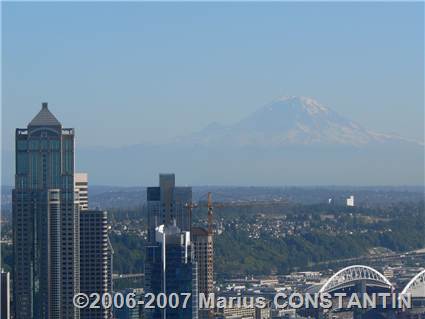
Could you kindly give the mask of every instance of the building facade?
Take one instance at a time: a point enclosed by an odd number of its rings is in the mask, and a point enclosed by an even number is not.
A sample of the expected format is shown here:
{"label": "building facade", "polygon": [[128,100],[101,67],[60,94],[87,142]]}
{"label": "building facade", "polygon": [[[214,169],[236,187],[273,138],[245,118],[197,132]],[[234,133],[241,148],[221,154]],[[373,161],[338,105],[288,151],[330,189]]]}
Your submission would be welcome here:
{"label": "building facade", "polygon": [[74,173],[75,190],[78,194],[78,198],[80,209],[80,211],[87,210],[88,210],[88,174],[86,173]]}
{"label": "building facade", "polygon": [[[266,307],[261,308],[252,306],[255,302],[247,301],[247,305],[250,307],[244,307],[243,304],[240,306],[229,306],[222,308],[217,308],[214,317],[216,319],[241,319],[239,318],[248,319],[272,319],[271,310],[271,302],[267,301]],[[284,316],[278,318],[290,318],[285,316]]]}
{"label": "building facade", "polygon": [[189,207],[192,201],[192,191],[191,187],[175,187],[175,174],[160,174],[159,179],[159,187],[148,187],[147,190],[148,226],[148,242],[155,242],[155,231],[156,227],[163,224],[168,225],[172,224],[175,219],[176,225],[183,231],[190,231],[191,221],[190,211]]}
{"label": "building facade", "polygon": [[1,271],[0,283],[1,289],[1,293],[0,314],[0,319],[10,319],[11,317],[10,300],[11,302],[10,293],[10,273]]}
{"label": "building facade", "polygon": [[354,201],[354,195],[352,195],[346,199],[346,206],[353,207],[355,206]]}
{"label": "building facade", "polygon": [[16,129],[16,162],[15,185],[13,192],[13,201],[14,287],[14,310],[16,319],[48,318],[73,319],[79,318],[79,311],[73,305],[73,295],[79,291],[79,209],[78,202],[74,196],[74,129],[64,128],[49,110],[47,103],[43,103],[42,108],[25,129]]}
{"label": "building facade", "polygon": [[[192,227],[191,235],[194,251],[195,261],[197,262],[198,270],[198,289],[200,294],[203,294],[207,297],[209,294],[214,292],[214,288],[213,277],[214,270],[213,265],[214,265],[213,238],[213,234],[208,232],[209,231],[205,229],[200,227]],[[212,316],[211,311],[206,309],[202,310],[202,308],[199,313],[199,318],[204,319]]]}
{"label": "building facade", "polygon": [[[132,308],[127,307],[125,306],[120,308],[114,309],[114,318],[119,319],[141,319],[142,317],[142,313],[143,305],[137,305],[136,307]],[[143,299],[143,289],[139,288],[128,288],[119,292],[122,293],[124,297],[130,294],[133,294],[136,301],[138,302]]]}
{"label": "building facade", "polygon": [[177,308],[172,308],[168,306],[163,309],[156,307],[152,309],[145,308],[144,316],[148,319],[198,319],[198,288],[197,267],[190,241],[190,233],[186,231],[182,231],[174,224],[170,225],[162,225],[157,227],[155,235],[155,242],[146,248],[145,275],[145,293],[152,293],[156,296],[161,293],[165,293],[168,296],[173,293],[178,294],[181,300],[184,299],[181,293],[191,293],[190,298],[185,308],[181,305]]}
{"label": "building facade", "polygon": [[[112,294],[112,251],[109,240],[108,233],[108,215],[106,211],[96,210],[84,210],[80,214],[80,291],[89,295],[92,293],[99,293],[101,296],[106,293]],[[102,307],[90,309],[90,308],[81,309],[81,319],[110,319],[112,316],[112,309],[106,309]]]}

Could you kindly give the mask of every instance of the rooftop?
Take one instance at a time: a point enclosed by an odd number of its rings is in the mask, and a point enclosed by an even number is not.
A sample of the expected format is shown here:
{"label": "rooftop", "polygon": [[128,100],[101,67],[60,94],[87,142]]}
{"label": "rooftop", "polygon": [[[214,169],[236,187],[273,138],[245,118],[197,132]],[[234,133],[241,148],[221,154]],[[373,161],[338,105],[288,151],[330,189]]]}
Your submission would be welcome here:
{"label": "rooftop", "polygon": [[61,126],[61,124],[53,114],[52,114],[48,108],[48,103],[44,102],[42,104],[42,108],[39,112],[31,121],[28,125],[29,126]]}

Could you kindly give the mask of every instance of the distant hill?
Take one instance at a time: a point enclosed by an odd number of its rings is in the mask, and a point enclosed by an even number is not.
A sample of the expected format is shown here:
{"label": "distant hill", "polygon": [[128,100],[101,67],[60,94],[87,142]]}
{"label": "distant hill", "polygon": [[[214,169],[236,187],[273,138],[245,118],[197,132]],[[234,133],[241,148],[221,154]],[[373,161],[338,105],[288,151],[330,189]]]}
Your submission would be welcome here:
{"label": "distant hill", "polygon": [[[233,186],[193,186],[193,202],[205,202],[207,198],[207,193],[212,191],[213,201],[218,203],[243,204],[268,201],[272,203],[315,204],[327,203],[331,197],[336,205],[345,205],[345,199],[351,195],[355,196],[356,205],[385,207],[400,202],[413,203],[423,201],[425,192],[425,188],[420,186],[388,187],[363,187],[341,186],[279,187],[263,187],[253,186],[249,187]],[[96,185],[89,185],[89,200],[91,208],[121,209],[142,207],[146,201],[146,187],[127,187]],[[1,194],[2,200],[2,213],[8,217],[11,211],[11,186],[3,186]]]}

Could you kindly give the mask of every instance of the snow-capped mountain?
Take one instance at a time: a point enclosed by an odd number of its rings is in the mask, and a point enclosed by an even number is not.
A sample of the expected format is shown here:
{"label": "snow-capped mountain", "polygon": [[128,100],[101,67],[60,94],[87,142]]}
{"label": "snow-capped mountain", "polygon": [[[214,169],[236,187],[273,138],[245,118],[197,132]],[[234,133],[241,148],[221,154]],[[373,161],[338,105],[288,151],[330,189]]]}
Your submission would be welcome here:
{"label": "snow-capped mountain", "polygon": [[383,143],[393,141],[404,141],[400,137],[377,133],[366,129],[360,125],[343,117],[328,107],[321,104],[312,98],[291,96],[280,98],[266,105],[237,123],[227,126],[214,123],[199,132],[178,140],[178,143],[202,145],[265,146],[304,145],[316,144],[321,145],[350,145],[359,146],[374,143]]}
{"label": "snow-capped mountain", "polygon": [[[315,185],[323,184],[346,185],[422,185],[424,173],[424,147],[422,142],[408,141],[399,137],[375,133],[339,115],[328,107],[310,98],[300,97],[284,97],[274,101],[232,125],[211,124],[201,131],[166,143],[130,145],[116,148],[94,147],[77,149],[78,170],[90,172],[90,178],[95,184],[136,185],[144,185],[154,183],[159,172],[174,172],[183,183],[194,185],[214,184],[219,185]],[[13,152],[3,154],[3,172],[13,172]],[[9,181],[13,180],[13,174],[9,174]]]}

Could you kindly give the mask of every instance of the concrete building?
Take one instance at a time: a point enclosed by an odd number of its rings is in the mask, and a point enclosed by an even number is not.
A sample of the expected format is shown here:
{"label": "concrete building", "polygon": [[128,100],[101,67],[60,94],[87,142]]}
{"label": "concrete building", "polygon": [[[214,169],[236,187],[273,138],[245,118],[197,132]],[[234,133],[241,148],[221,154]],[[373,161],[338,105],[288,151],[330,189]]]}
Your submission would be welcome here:
{"label": "concrete building", "polygon": [[[213,267],[214,263],[213,240],[213,235],[203,228],[199,227],[192,227],[191,235],[192,237],[192,242],[194,249],[195,260],[198,266],[198,287],[199,293],[201,293],[208,297],[209,293],[214,293],[213,279],[214,281],[213,275],[214,271]],[[200,310],[199,315],[200,319],[208,318],[210,314],[210,310]]]}
{"label": "concrete building", "polygon": [[47,103],[43,103],[40,111],[24,129],[16,129],[16,162],[15,185],[13,192],[13,228],[14,258],[13,299],[15,319],[47,318],[52,319],[79,319],[79,311],[73,304],[73,296],[79,292],[80,283],[79,260],[79,205],[74,196],[74,128],[63,128],[61,124],[49,110]]}
{"label": "concrete building", "polygon": [[173,308],[167,307],[163,309],[156,307],[152,309],[145,308],[145,318],[150,319],[198,319],[198,288],[197,267],[190,241],[190,233],[187,231],[180,231],[175,222],[170,225],[161,225],[156,228],[155,235],[155,242],[146,247],[145,274],[145,293],[152,293],[157,296],[160,293],[164,293],[168,296],[173,293],[179,294],[184,293],[190,293],[191,295],[186,307]]}
{"label": "concrete building", "polygon": [[271,304],[272,303],[268,302],[267,306],[263,308],[255,307],[242,307],[244,306],[236,307],[238,306],[221,308],[216,309],[214,318],[219,319],[271,319]]}
{"label": "concrete building", "polygon": [[172,224],[175,219],[176,225],[183,231],[190,231],[191,219],[189,211],[189,206],[192,202],[192,191],[191,187],[175,187],[175,174],[160,174],[159,179],[159,187],[148,187],[147,190],[148,226],[148,242],[155,242],[155,231],[156,227],[163,224],[168,225]]}
{"label": "concrete building", "polygon": [[353,207],[355,205],[354,202],[354,195],[352,195],[346,199],[346,206]]}
{"label": "concrete building", "polygon": [[87,210],[88,208],[88,174],[86,173],[74,173],[75,190],[78,194],[80,209],[80,211]]}
{"label": "concrete building", "polygon": [[1,288],[1,298],[0,309],[1,307],[0,314],[0,319],[10,319],[11,317],[10,300],[11,302],[10,293],[10,273],[8,272],[3,272],[3,269],[1,272],[0,284]]}
{"label": "concrete building", "polygon": [[[106,293],[112,293],[112,271],[111,267],[112,253],[108,235],[108,215],[106,211],[96,210],[85,210],[80,213],[80,281],[80,291],[89,295],[92,293],[98,293],[102,295]],[[110,319],[112,315],[112,309],[106,309],[102,307],[96,309],[85,308],[81,310],[81,319]]]}

